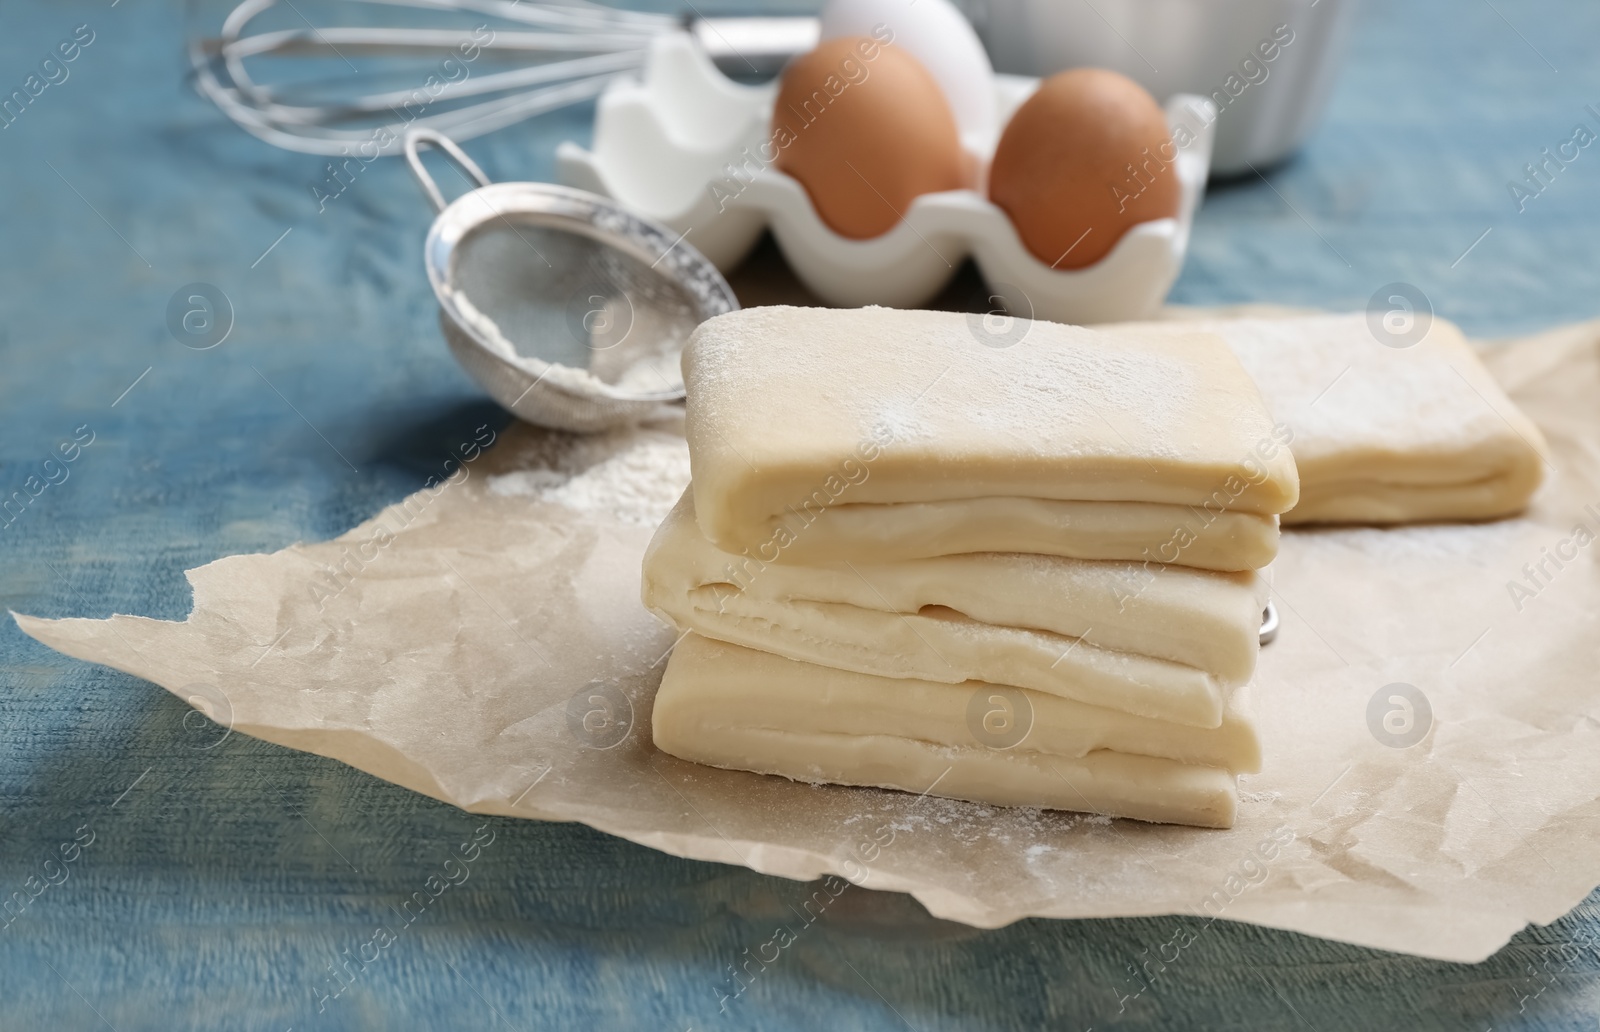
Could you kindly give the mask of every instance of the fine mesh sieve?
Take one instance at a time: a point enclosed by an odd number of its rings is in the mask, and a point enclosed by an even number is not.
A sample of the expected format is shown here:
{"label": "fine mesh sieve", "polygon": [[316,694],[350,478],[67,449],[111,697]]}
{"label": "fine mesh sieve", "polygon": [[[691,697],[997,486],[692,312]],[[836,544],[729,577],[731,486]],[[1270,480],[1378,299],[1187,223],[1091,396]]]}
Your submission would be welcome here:
{"label": "fine mesh sieve", "polygon": [[[492,183],[452,140],[432,130],[413,130],[405,139],[406,159],[438,214],[425,243],[425,267],[441,309],[440,324],[450,349],[469,374],[502,405],[530,423],[577,432],[592,432],[646,417],[685,396],[678,359],[691,331],[707,318],[739,308],[732,291],[717,269],[681,237],[594,194],[544,183]],[[439,147],[477,187],[448,204],[420,161],[421,144]]]}

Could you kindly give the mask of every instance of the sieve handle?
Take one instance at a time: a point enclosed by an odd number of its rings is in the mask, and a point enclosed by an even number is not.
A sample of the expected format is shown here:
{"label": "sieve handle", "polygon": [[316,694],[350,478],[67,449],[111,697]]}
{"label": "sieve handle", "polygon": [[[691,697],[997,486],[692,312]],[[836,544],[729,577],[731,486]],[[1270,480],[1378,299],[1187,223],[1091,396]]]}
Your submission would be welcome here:
{"label": "sieve handle", "polygon": [[486,187],[492,182],[478,165],[451,139],[438,131],[426,128],[418,128],[408,131],[404,139],[404,154],[412,172],[427,197],[437,212],[443,212],[447,205],[438,186],[422,164],[419,153],[419,145],[425,143],[439,149],[474,181],[478,187]]}

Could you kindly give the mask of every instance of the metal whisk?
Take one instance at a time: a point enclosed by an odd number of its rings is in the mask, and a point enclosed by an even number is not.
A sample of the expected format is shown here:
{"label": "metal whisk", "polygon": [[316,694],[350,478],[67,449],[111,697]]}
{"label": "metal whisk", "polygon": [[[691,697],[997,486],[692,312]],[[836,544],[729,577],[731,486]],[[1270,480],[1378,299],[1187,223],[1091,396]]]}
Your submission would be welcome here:
{"label": "metal whisk", "polygon": [[[668,15],[620,10],[583,0],[530,3],[519,0],[343,0],[339,7],[400,8],[482,16],[492,20],[467,28],[313,25],[293,2],[284,4],[300,25],[245,34],[252,21],[279,4],[279,0],[245,0],[226,19],[217,38],[194,41],[189,50],[198,89],[240,126],[269,143],[292,150],[327,156],[351,155],[359,147],[365,157],[400,153],[406,129],[433,129],[461,141],[597,96],[614,77],[641,67],[652,38],[669,31],[689,31],[726,72],[756,76],[774,73],[789,57],[814,47],[819,32],[815,18],[677,18]],[[266,57],[318,59],[322,70],[301,80],[265,85],[250,76],[245,62]],[[433,63],[375,74],[356,68],[351,58],[431,58]],[[399,82],[398,88],[353,94],[353,84],[378,78]],[[486,56],[500,67],[478,72],[471,66]],[[330,78],[324,73],[330,60],[349,73]]]}

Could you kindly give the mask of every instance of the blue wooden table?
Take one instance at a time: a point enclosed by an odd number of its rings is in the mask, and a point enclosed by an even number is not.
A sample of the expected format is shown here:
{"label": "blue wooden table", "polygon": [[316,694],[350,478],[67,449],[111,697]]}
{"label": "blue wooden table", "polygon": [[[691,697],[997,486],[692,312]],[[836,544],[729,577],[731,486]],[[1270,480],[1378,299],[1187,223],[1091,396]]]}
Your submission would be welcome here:
{"label": "blue wooden table", "polygon": [[[1600,1009],[1597,899],[1472,968],[1422,961],[1242,926],[1216,925],[1141,998],[1119,1005],[1128,965],[1167,934],[1169,921],[1029,922],[987,933],[933,920],[905,897],[854,890],[740,997],[719,1008],[718,988],[808,888],[736,868],[678,860],[578,827],[492,819],[480,835],[493,837],[469,878],[370,962],[350,962],[480,820],[330,762],[233,735],[220,742],[177,701],[145,682],[48,652],[5,622],[0,640],[0,899],[26,899],[0,931],[0,1029],[837,1029],[1236,1028],[1595,1029]],[[218,25],[225,8],[157,0],[0,3],[0,91],[22,85],[61,41],[81,36],[75,59],[0,135],[0,495],[27,497],[0,519],[3,605],[39,615],[186,615],[191,599],[181,571],[221,556],[332,536],[417,488],[469,429],[499,415],[445,354],[419,260],[429,214],[398,162],[376,162],[321,212],[310,187],[324,181],[323,161],[272,149],[229,125],[185,81],[182,39]],[[1360,308],[1381,284],[1405,280],[1480,337],[1600,315],[1600,149],[1586,150],[1520,213],[1506,184],[1600,109],[1600,6],[1589,0],[1397,0],[1369,5],[1326,121],[1299,159],[1260,178],[1213,187],[1200,214],[1177,302],[1267,301]],[[517,128],[471,148],[495,178],[549,178],[556,141],[587,138],[588,109]],[[168,298],[194,280],[219,286],[236,313],[229,338],[209,351],[188,348],[167,331]],[[45,464],[62,442],[93,435],[71,465]]]}

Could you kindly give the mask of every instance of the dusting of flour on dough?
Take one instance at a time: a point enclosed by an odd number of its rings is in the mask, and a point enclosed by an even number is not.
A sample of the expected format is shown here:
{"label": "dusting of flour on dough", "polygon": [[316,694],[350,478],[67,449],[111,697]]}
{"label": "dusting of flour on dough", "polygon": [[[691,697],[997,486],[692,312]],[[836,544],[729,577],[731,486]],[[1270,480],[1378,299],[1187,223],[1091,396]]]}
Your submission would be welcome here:
{"label": "dusting of flour on dough", "polygon": [[647,427],[626,427],[595,436],[551,435],[552,446],[540,456],[542,468],[516,470],[489,477],[489,493],[504,497],[525,497],[558,504],[584,513],[603,514],[626,523],[653,527],[662,521],[690,482],[688,446],[681,435]]}

